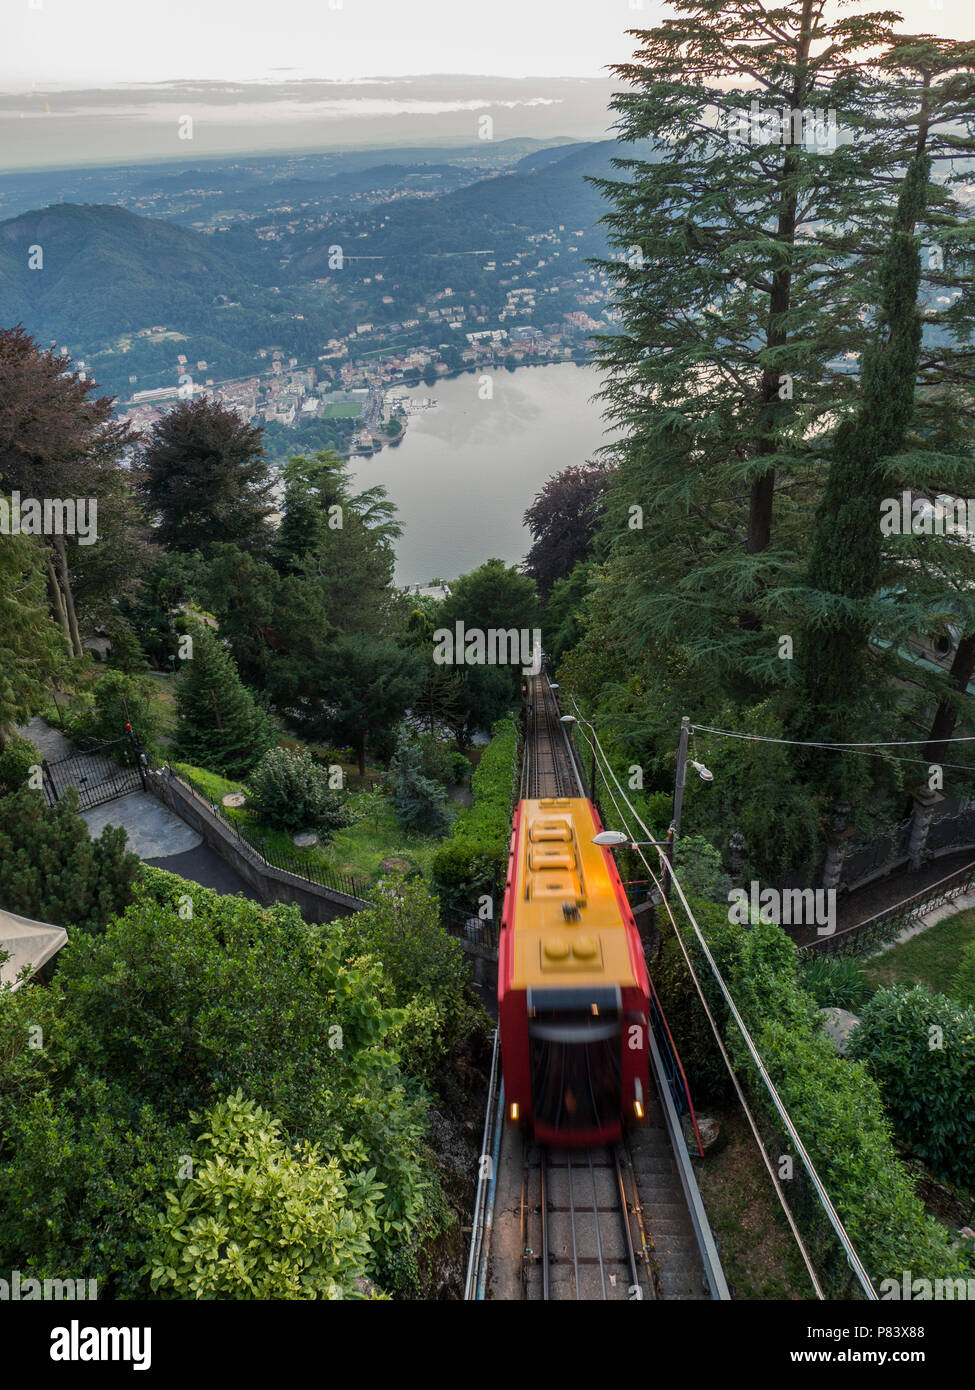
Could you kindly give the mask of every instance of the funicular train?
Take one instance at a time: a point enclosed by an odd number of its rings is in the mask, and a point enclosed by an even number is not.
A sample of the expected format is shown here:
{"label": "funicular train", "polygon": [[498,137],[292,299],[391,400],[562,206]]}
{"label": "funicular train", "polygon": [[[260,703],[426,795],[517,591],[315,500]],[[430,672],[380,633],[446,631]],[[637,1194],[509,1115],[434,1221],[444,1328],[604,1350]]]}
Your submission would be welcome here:
{"label": "funicular train", "polygon": [[499,942],[498,981],[499,1022],[507,1120],[531,1133],[540,1144],[585,1147],[616,1142],[626,1127],[645,1123],[649,1086],[649,1048],[650,986],[639,934],[611,851],[591,842],[603,828],[594,804],[579,796],[519,801],[514,818]]}

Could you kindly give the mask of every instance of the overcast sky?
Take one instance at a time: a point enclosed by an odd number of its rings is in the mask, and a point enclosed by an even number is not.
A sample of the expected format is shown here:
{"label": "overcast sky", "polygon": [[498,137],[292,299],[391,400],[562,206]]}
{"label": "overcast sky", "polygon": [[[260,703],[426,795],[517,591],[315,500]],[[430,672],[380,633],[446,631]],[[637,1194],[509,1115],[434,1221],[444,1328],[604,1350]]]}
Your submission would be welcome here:
{"label": "overcast sky", "polygon": [[[607,64],[628,60],[633,49],[625,29],[653,26],[667,11],[658,0],[0,0],[4,38],[0,67],[0,88],[9,92],[54,84],[93,85],[198,78],[260,80],[306,77],[338,78],[435,73],[474,73],[516,76],[597,76]],[[975,38],[975,6],[968,0],[888,0],[868,7],[899,9],[910,30]]]}

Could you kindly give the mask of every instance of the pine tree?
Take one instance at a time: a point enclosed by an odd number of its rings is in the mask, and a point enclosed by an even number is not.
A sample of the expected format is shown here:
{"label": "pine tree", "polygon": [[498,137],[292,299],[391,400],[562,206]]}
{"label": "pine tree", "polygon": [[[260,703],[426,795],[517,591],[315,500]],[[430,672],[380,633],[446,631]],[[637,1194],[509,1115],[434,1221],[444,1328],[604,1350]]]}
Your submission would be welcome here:
{"label": "pine tree", "polygon": [[271,474],[263,453],[263,436],[260,428],[245,423],[237,413],[205,398],[179,403],[154,425],[149,441],[142,452],[136,472],[136,489],[155,527],[152,539],[171,550],[208,553],[214,542],[226,542],[260,553],[271,539],[266,520],[271,511]]}
{"label": "pine tree", "polygon": [[430,836],[442,836],[449,827],[450,817],[446,807],[444,788],[422,774],[421,767],[421,749],[413,739],[404,735],[400,739],[390,766],[390,771],[394,789],[394,802],[399,820],[405,828]]}
{"label": "pine tree", "polygon": [[0,798],[0,900],[5,908],[19,915],[57,925],[99,929],[130,904],[140,867],[138,857],[126,849],[126,833],[122,827],[107,825],[97,839],[93,839],[78,812],[77,794],[70,787],[54,807],[48,807],[41,792],[25,788]]}
{"label": "pine tree", "polygon": [[175,743],[178,756],[187,762],[232,777],[244,777],[275,743],[275,734],[269,717],[240,680],[235,663],[218,638],[208,628],[198,628],[193,639],[193,656],[184,663],[177,687],[178,720]]}

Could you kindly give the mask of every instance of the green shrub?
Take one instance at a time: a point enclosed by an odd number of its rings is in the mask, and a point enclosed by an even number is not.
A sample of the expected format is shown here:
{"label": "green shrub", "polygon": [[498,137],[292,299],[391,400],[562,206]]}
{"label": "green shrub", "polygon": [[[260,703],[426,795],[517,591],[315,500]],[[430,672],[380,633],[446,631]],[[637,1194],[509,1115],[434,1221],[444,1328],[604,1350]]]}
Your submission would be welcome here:
{"label": "green shrub", "polygon": [[895,985],[879,989],[863,1010],[860,1025],[851,1036],[851,1053],[864,1062],[877,1082],[898,1134],[938,1175],[962,1184],[975,1185],[975,1009],[962,1009],[955,1001],[920,986]]}
{"label": "green shrub", "polygon": [[31,768],[40,765],[42,760],[40,752],[32,742],[17,735],[11,735],[7,739],[0,754],[0,796],[25,788],[29,777]]}
{"label": "green shrub", "polygon": [[178,1298],[252,1300],[281,1299],[341,1299],[358,1296],[355,1280],[365,1275],[371,1256],[371,1238],[378,1226],[377,1208],[382,1194],[372,1171],[344,1174],[335,1155],[323,1159],[316,1145],[288,1142],[276,1117],[244,1098],[239,1090],[201,1116],[192,1113],[189,1120],[204,1127],[191,1152],[196,1151],[192,1175],[166,1193],[167,1209],[157,1217],[146,1269],[154,1293]]}
{"label": "green shrub", "polygon": [[473,806],[457,818],[450,838],[434,855],[432,872],[435,889],[445,907],[452,911],[475,911],[479,897],[499,890],[504,882],[518,767],[518,730],[511,719],[501,719],[493,726],[491,742],[485,750],[472,779]]}
{"label": "green shrub", "polygon": [[471,773],[471,764],[467,757],[433,735],[425,734],[419,738],[420,756],[420,770],[424,776],[447,787],[454,786],[461,783]]}
{"label": "green shrub", "polygon": [[437,901],[423,881],[386,880],[376,889],[371,908],[342,920],[341,930],[350,955],[366,954],[382,961],[384,981],[389,988],[388,1004],[407,1010],[396,1038],[405,1069],[424,1080],[433,1080],[445,1057],[458,1051],[473,1029],[481,1026],[485,1016],[471,994],[469,971],[462,946],[439,926]]}
{"label": "green shrub", "polygon": [[956,1001],[965,1007],[970,1009],[975,1008],[975,940],[966,946],[962,952],[960,965],[952,983],[952,994]]}
{"label": "green shrub", "polygon": [[90,688],[93,703],[72,721],[71,736],[93,742],[112,741],[127,738],[126,725],[130,725],[136,740],[147,753],[157,753],[157,741],[162,723],[156,699],[156,686],[151,677],[127,674],[120,670],[110,670],[96,680]]}
{"label": "green shrub", "polygon": [[254,809],[261,820],[273,828],[290,832],[314,829],[322,840],[328,840],[337,829],[350,823],[346,793],[330,786],[328,773],[310,755],[274,748],[266,753],[250,777],[248,784],[248,806]]}
{"label": "green shrub", "polygon": [[[880,1089],[864,1063],[839,1056],[823,1031],[815,1000],[800,986],[794,946],[778,924],[762,923],[749,927],[731,922],[718,906],[699,899],[692,904],[716,960],[756,1046],[854,1244],[875,1282],[909,1269],[923,1278],[966,1277],[975,1271],[970,1257],[952,1246],[948,1231],[926,1213],[907,1170],[898,1159]],[[773,1123],[772,1107],[735,1026],[725,1022],[726,1044],[756,1107]],[[693,948],[704,982],[711,976],[697,948]],[[814,1204],[811,1218],[826,1232],[825,1219]],[[716,988],[708,989],[712,1004],[724,1019]],[[839,1282],[849,1274],[844,1261],[837,1260]]]}
{"label": "green shrub", "polygon": [[106,825],[96,840],[79,814],[76,789],[69,788],[54,807],[48,807],[41,791],[21,790],[0,798],[0,905],[17,914],[57,925],[100,929],[133,900],[141,864],[136,855],[126,850],[126,833],[122,827]]}
{"label": "green shrub", "polygon": [[855,1012],[862,1003],[867,993],[867,983],[861,968],[854,959],[819,952],[804,960],[801,966],[801,985],[813,996],[820,1007],[838,1007]]}

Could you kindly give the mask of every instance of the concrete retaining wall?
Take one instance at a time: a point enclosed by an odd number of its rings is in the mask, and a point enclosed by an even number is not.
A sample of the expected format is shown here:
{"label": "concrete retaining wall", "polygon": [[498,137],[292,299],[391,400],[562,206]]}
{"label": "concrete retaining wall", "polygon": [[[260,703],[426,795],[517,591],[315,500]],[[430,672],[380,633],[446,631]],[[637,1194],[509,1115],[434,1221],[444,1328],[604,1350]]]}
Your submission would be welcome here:
{"label": "concrete retaining wall", "polygon": [[296,904],[306,921],[325,922],[360,911],[369,906],[366,901],[316,884],[268,864],[218,815],[211,810],[207,802],[179,778],[164,769],[147,776],[147,788],[200,835],[206,844],[243,878],[265,906],[280,901]]}

